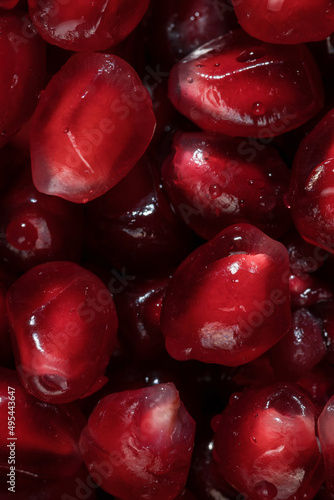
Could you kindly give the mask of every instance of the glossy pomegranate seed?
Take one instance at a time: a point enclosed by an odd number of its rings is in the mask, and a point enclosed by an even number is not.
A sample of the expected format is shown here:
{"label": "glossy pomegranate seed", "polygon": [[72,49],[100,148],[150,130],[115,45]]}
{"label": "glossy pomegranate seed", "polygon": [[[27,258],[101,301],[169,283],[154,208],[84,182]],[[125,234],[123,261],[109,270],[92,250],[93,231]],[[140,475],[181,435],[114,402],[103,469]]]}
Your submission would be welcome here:
{"label": "glossy pomegranate seed", "polygon": [[192,249],[193,235],[174,213],[171,208],[168,200],[160,185],[160,180],[154,164],[148,157],[144,156],[121,182],[107,193],[88,206],[89,230],[89,245],[96,254],[102,257],[105,262],[135,275],[155,276],[156,272],[168,270],[178,264]]}
{"label": "glossy pomegranate seed", "polygon": [[308,278],[308,274],[304,273],[312,273],[321,267],[328,259],[330,255],[326,251],[307,242],[293,229],[293,230],[286,234],[281,240],[286,247],[289,254],[290,268],[293,275],[298,275],[304,278]]}
{"label": "glossy pomegranate seed", "polygon": [[318,431],[324,460],[326,469],[326,483],[329,490],[334,494],[334,439],[333,435],[334,415],[334,395],[328,402],[324,408],[318,420]]}
{"label": "glossy pomegranate seed", "polygon": [[301,143],[294,162],[291,179],[291,183],[288,200],[296,227],[300,234],[306,241],[333,253],[334,243],[333,239],[334,225],[333,213],[334,201],[332,187],[334,182],[333,169],[334,133],[333,135],[334,109],[323,118],[315,128]]}
{"label": "glossy pomegranate seed", "polygon": [[196,250],[179,266],[168,286],[162,309],[161,324],[169,354],[177,360],[195,359],[209,363],[216,363],[232,366],[244,364],[258,357],[270,348],[287,332],[290,322],[290,308],[287,276],[289,264],[287,252],[283,245],[263,234],[259,229],[247,224],[240,224],[226,229],[210,241]]}
{"label": "glossy pomegranate seed", "polygon": [[320,322],[306,309],[299,309],[292,314],[291,326],[289,331],[271,350],[271,360],[276,373],[281,379],[297,380],[316,366],[326,355],[326,348],[322,332],[322,328]]}
{"label": "glossy pomegranate seed", "polygon": [[77,203],[84,203],[101,195],[120,181],[129,171],[146,150],[154,131],[155,123],[150,97],[135,72],[128,63],[117,57],[105,54],[84,53],[74,55],[51,80],[41,98],[33,118],[31,138],[31,151],[33,180],[38,190],[46,194],[55,195]]}
{"label": "glossy pomegranate seed", "polygon": [[84,0],[73,2],[65,0],[50,0],[46,2],[39,0],[28,0],[30,17],[42,37],[48,42],[68,50],[81,51],[89,50],[96,51],[102,51],[118,43],[129,35],[140,21],[148,7],[149,0],[138,0],[134,3],[130,0],[118,0],[111,2],[103,0],[90,1]]}
{"label": "glossy pomegranate seed", "polygon": [[104,372],[114,347],[117,327],[117,319],[112,298],[109,291],[95,275],[74,263],[64,262],[50,262],[33,268],[16,281],[8,292],[7,301],[9,320],[12,330],[17,369],[22,381],[29,392],[44,401],[63,403],[73,401],[97,390],[106,382]]}
{"label": "glossy pomegranate seed", "polygon": [[81,250],[83,221],[81,208],[59,198],[44,195],[37,191],[32,182],[30,171],[25,168],[7,190],[5,196],[0,198],[0,257],[20,270],[26,270],[34,266],[50,260],[68,260],[79,261]]}
{"label": "glossy pomegranate seed", "polygon": [[302,125],[318,112],[323,107],[323,92],[319,72],[308,49],[302,45],[290,47],[270,45],[250,37],[241,30],[237,30],[224,36],[220,37],[197,49],[175,66],[172,70],[169,82],[169,97],[176,108],[201,128],[233,136],[247,136],[263,138],[276,136]]}
{"label": "glossy pomegranate seed", "polygon": [[278,499],[301,500],[307,490],[320,460],[320,455],[315,434],[315,407],[305,394],[294,386],[278,384],[260,389],[246,391],[233,397],[229,405],[220,416],[214,418],[212,424],[215,432],[214,445],[214,455],[218,461],[221,472],[233,487],[253,500]]}
{"label": "glossy pomegranate seed", "polygon": [[80,447],[86,465],[93,476],[97,473],[103,474],[101,487],[108,492],[124,500],[143,499],[148,498],[166,500],[173,500],[182,491],[185,484],[189,468],[194,439],[195,424],[181,402],[175,386],[170,383],[137,390],[118,393],[108,396],[100,401],[90,417],[87,426],[83,431],[80,440]]}
{"label": "glossy pomegranate seed", "polygon": [[232,0],[240,24],[250,35],[270,43],[287,44],[294,44],[325,39],[328,36],[334,31],[334,3],[330,0],[299,0],[292,2],[287,2],[283,0]]}
{"label": "glossy pomegranate seed", "polygon": [[233,8],[228,0],[221,6],[216,2],[209,0],[183,0],[180,2],[177,0],[171,0],[167,1],[158,1],[152,2],[153,12],[149,27],[149,42],[148,49],[154,54],[155,58],[158,62],[164,62],[171,65],[178,61],[203,44],[237,27],[237,23]]}
{"label": "glossy pomegranate seed", "polygon": [[[56,478],[71,476],[77,473],[82,463],[79,447],[79,436],[86,422],[83,416],[75,406],[57,406],[47,403],[43,403],[27,393],[20,383],[15,371],[0,368],[0,475],[8,474],[10,467],[8,460],[10,456],[10,448],[6,445],[12,445],[12,459],[15,455],[15,467],[16,471],[29,476],[34,475],[39,477]],[[15,420],[11,419],[14,424],[9,427],[8,413],[11,409]],[[13,433],[10,437],[9,432]]]}
{"label": "glossy pomegranate seed", "polygon": [[44,85],[46,64],[45,57],[45,45],[41,38],[35,33],[30,21],[22,11],[15,14],[10,13],[0,15],[0,43],[1,65],[0,100],[0,148],[4,145],[31,116],[37,104],[39,94]]}
{"label": "glossy pomegranate seed", "polygon": [[291,304],[292,308],[296,309],[304,307],[310,307],[320,302],[329,301],[333,298],[333,293],[331,287],[327,283],[322,281],[312,274],[310,275],[304,274],[303,277],[296,275],[290,275],[289,282]]}
{"label": "glossy pomegranate seed", "polygon": [[127,352],[137,361],[159,358],[165,351],[164,338],[161,331],[160,324],[161,305],[169,281],[168,277],[160,279],[148,280],[139,282],[132,284],[125,288],[123,292],[114,296],[117,314],[119,321],[119,338],[124,342],[127,347]]}
{"label": "glossy pomegranate seed", "polygon": [[248,222],[258,227],[271,237],[278,238],[289,228],[290,219],[283,202],[283,196],[288,188],[289,170],[274,148],[254,143],[250,148],[244,140],[227,138],[214,134],[204,133],[184,133],[176,137],[173,144],[174,154],[165,161],[162,171],[163,181],[175,209],[190,227],[202,238],[211,239],[227,226],[241,222]]}

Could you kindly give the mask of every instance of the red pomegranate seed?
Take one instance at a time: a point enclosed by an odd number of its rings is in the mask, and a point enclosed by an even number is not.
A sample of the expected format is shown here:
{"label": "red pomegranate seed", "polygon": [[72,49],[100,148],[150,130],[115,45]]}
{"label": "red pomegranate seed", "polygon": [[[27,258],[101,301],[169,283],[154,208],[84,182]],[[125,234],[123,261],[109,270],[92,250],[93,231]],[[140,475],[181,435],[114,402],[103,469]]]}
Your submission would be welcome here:
{"label": "red pomegranate seed", "polygon": [[47,196],[37,191],[32,182],[30,170],[26,168],[18,174],[13,182],[7,189],[6,193],[0,200],[0,257],[20,270],[27,270],[41,263],[52,260],[62,260],[79,261],[81,252],[83,219],[82,207],[74,205],[65,200],[55,197]]}
{"label": "red pomegranate seed", "polygon": [[0,96],[0,148],[6,143],[32,115],[37,104],[39,94],[44,84],[46,67],[45,52],[45,45],[43,41],[35,32],[28,17],[23,12],[0,14],[0,45],[1,67]]}
{"label": "red pomegranate seed", "polygon": [[170,383],[132,391],[127,391],[110,395],[100,401],[89,418],[88,424],[83,431],[80,440],[80,447],[85,463],[92,475],[99,474],[102,479],[102,486],[104,490],[124,500],[147,499],[173,500],[184,488],[189,468],[194,439],[195,424],[181,402],[175,386]]}
{"label": "red pomegranate seed", "polygon": [[17,280],[10,288],[7,298],[9,321],[12,331],[17,370],[23,383],[30,393],[44,401],[59,403],[70,402],[85,396],[99,389],[106,381],[104,373],[114,347],[117,327],[117,319],[112,298],[109,291],[95,275],[74,263],[64,262],[48,262],[32,269]]}
{"label": "red pomegranate seed", "polygon": [[111,2],[104,0],[96,0],[92,2],[88,0],[77,0],[73,2],[69,0],[50,0],[46,2],[39,0],[28,0],[30,17],[42,37],[48,42],[68,50],[79,51],[102,51],[118,43],[129,35],[140,21],[147,9],[150,0],[138,0],[134,2],[130,0],[115,0]]}
{"label": "red pomegranate seed", "polygon": [[[33,476],[43,478],[61,478],[77,474],[82,463],[82,459],[79,449],[79,436],[86,422],[83,416],[75,406],[57,406],[47,403],[42,403],[34,397],[26,392],[20,383],[15,371],[0,368],[0,475],[9,473],[10,465],[8,461],[11,452],[7,445],[12,445],[12,451],[11,458],[15,457],[15,467],[16,471],[29,477]],[[14,417],[10,422],[14,422],[10,431],[8,415],[9,409]],[[12,440],[9,434],[9,430],[12,434]],[[19,483],[16,489],[20,489]]]}
{"label": "red pomegranate seed", "polygon": [[270,350],[272,364],[279,379],[297,380],[315,367],[326,355],[326,348],[323,336],[321,324],[307,309],[299,309],[292,314],[291,326],[289,332]]}
{"label": "red pomegranate seed", "polygon": [[291,2],[283,0],[232,0],[240,24],[250,35],[270,43],[287,44],[294,44],[313,41],[322,40],[331,34],[334,30],[334,3],[330,0],[298,0]]}
{"label": "red pomegranate seed", "polygon": [[88,227],[87,236],[90,248],[107,263],[136,276],[154,276],[161,271],[168,273],[171,268],[180,263],[193,247],[193,234],[174,213],[166,196],[160,185],[160,179],[154,162],[144,154],[142,158],[121,182],[107,193],[92,203],[88,205]]}
{"label": "red pomegranate seed", "polygon": [[319,72],[309,51],[304,45],[290,47],[270,45],[250,37],[240,29],[213,40],[194,51],[172,69],[169,81],[169,97],[176,108],[201,128],[233,136],[268,138],[296,128],[311,119],[323,106],[323,92]]}
{"label": "red pomegranate seed", "polygon": [[301,143],[295,158],[292,172],[290,189],[288,199],[295,225],[300,234],[305,240],[314,245],[319,246],[332,253],[334,248],[333,234],[334,230],[334,199],[333,195],[334,177],[333,173],[334,135],[333,131],[334,117],[334,110],[331,110],[307,136]]}
{"label": "red pomegranate seed", "polygon": [[161,325],[169,354],[177,360],[195,359],[209,363],[216,363],[232,366],[244,364],[258,357],[270,348],[287,332],[290,322],[290,307],[287,274],[289,266],[287,252],[283,245],[263,234],[259,229],[247,224],[241,224],[227,228],[213,239],[190,254],[175,272],[167,289],[161,313]]}
{"label": "red pomegranate seed", "polygon": [[56,195],[75,203],[85,203],[103,194],[122,179],[144,153],[153,135],[155,123],[151,100],[137,75],[130,65],[116,56],[101,54],[83,53],[74,55],[51,80],[41,98],[33,118],[31,138],[31,148],[32,170],[34,183],[38,190],[45,194]]}
{"label": "red pomegranate seed", "polygon": [[274,148],[253,142],[249,144],[244,140],[222,137],[215,134],[194,132],[196,133],[184,133],[176,136],[173,143],[174,155],[168,158],[163,165],[162,174],[164,185],[175,209],[190,227],[202,238],[211,239],[222,230],[230,225],[242,222],[248,222],[258,227],[271,237],[277,238],[285,232],[290,224],[290,219],[283,202],[283,196],[288,188],[289,170]]}
{"label": "red pomegranate seed", "polygon": [[249,390],[234,396],[222,415],[215,417],[212,423],[215,432],[214,445],[214,455],[218,461],[221,472],[232,486],[253,500],[276,499],[302,500],[320,460],[320,455],[315,433],[315,406],[304,393],[294,386],[278,384],[261,389]]}

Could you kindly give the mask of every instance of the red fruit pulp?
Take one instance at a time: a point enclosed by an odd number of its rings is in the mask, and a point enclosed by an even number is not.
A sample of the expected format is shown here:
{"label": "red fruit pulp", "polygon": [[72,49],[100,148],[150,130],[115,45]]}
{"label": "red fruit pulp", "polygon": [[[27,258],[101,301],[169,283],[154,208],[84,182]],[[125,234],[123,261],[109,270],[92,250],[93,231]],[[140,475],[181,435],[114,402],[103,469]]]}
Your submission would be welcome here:
{"label": "red fruit pulp", "polygon": [[23,12],[0,14],[0,50],[1,70],[0,93],[0,148],[7,142],[31,116],[37,104],[39,94],[44,85],[46,65],[45,54],[45,45],[42,39],[35,33],[30,21]]}
{"label": "red fruit pulp", "polygon": [[169,354],[177,360],[195,359],[208,363],[217,363],[230,366],[237,366],[249,362],[258,357],[270,348],[287,332],[290,322],[290,307],[288,285],[289,264],[287,251],[280,243],[268,237],[258,229],[248,224],[239,224],[226,229],[188,256],[175,272],[167,289],[163,304],[161,316],[161,325]]}
{"label": "red fruit pulp", "polygon": [[278,384],[259,389],[246,391],[234,397],[221,415],[214,418],[212,424],[215,432],[214,445],[214,455],[217,460],[222,474],[232,486],[253,500],[277,499],[302,500],[320,460],[320,455],[315,433],[315,420],[316,408],[306,395],[295,386]]}
{"label": "red fruit pulp", "polygon": [[32,269],[17,280],[11,287],[7,296],[7,306],[18,373],[28,391],[43,401],[62,403],[71,402],[99,389],[106,381],[104,373],[115,344],[117,325],[117,319],[112,298],[109,291],[95,275],[74,263],[64,262],[48,262]]}
{"label": "red fruit pulp", "polygon": [[292,2],[283,0],[232,0],[240,25],[251,35],[269,43],[286,44],[294,44],[313,41],[322,40],[331,34],[334,30],[334,3],[330,0],[296,0]]}
{"label": "red fruit pulp", "polygon": [[288,189],[289,177],[289,170],[274,148],[256,143],[248,146],[245,140],[226,138],[213,133],[196,133],[184,133],[176,136],[173,143],[174,155],[168,158],[163,165],[162,174],[164,185],[175,209],[190,227],[202,238],[211,239],[222,230],[230,225],[242,222],[247,222],[256,226],[273,238],[277,238],[283,234],[290,225],[289,211],[284,207],[283,196]]}
{"label": "red fruit pulp", "polygon": [[147,499],[173,500],[183,490],[189,469],[194,439],[195,424],[181,402],[174,384],[170,383],[132,391],[127,391],[113,394],[102,399],[92,413],[80,439],[80,448],[87,467],[92,474],[103,472],[102,485],[104,490],[124,500]]}
{"label": "red fruit pulp", "polygon": [[38,190],[46,194],[55,195],[76,203],[85,203],[100,196],[119,182],[135,164],[145,151],[152,137],[155,126],[155,120],[149,95],[135,72],[130,65],[118,57],[105,54],[84,53],[74,55],[51,80],[43,94],[33,117],[31,137],[31,153],[33,181]]}
{"label": "red fruit pulp", "polygon": [[[76,474],[83,463],[79,448],[79,436],[86,422],[83,416],[75,406],[57,406],[47,403],[42,403],[30,394],[22,387],[15,371],[0,368],[0,475],[6,475],[11,468],[8,462],[9,452],[8,444],[15,441],[11,458],[15,457],[15,469],[17,473],[42,478],[51,478],[68,477]],[[14,418],[9,419],[9,411]],[[21,485],[17,484],[17,488],[19,491]]]}
{"label": "red fruit pulp", "polygon": [[115,0],[111,2],[104,0],[96,0],[92,2],[88,0],[78,0],[74,2],[69,0],[49,0],[45,2],[38,0],[28,0],[30,17],[42,37],[48,42],[68,50],[79,51],[102,51],[120,42],[130,34],[140,21],[148,7],[149,0],[138,0],[134,2],[130,0]]}
{"label": "red fruit pulp", "polygon": [[291,178],[290,189],[288,199],[295,225],[300,234],[305,240],[330,252],[334,253],[334,215],[334,162],[333,158],[334,152],[334,135],[333,131],[334,117],[334,110],[331,110],[306,137],[301,143],[295,158]]}
{"label": "red fruit pulp", "polygon": [[169,81],[169,96],[174,106],[200,128],[232,136],[267,138],[275,136],[296,128],[311,119],[323,107],[323,92],[320,74],[310,53],[304,45],[290,47],[270,45],[250,37],[240,29],[210,41],[190,54],[172,69]]}

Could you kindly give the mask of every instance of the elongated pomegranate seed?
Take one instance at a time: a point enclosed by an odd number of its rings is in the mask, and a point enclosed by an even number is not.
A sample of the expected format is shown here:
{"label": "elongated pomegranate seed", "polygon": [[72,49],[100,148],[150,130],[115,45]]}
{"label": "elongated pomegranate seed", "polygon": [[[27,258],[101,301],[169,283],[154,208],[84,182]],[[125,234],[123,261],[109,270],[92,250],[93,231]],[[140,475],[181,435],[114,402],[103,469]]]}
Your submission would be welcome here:
{"label": "elongated pomegranate seed", "polygon": [[38,190],[46,194],[56,195],[73,202],[84,203],[100,196],[120,181],[129,171],[145,151],[153,135],[155,123],[151,100],[147,91],[130,65],[118,57],[105,54],[84,53],[74,55],[51,80],[41,98],[33,118],[31,138],[31,153],[33,180]]}

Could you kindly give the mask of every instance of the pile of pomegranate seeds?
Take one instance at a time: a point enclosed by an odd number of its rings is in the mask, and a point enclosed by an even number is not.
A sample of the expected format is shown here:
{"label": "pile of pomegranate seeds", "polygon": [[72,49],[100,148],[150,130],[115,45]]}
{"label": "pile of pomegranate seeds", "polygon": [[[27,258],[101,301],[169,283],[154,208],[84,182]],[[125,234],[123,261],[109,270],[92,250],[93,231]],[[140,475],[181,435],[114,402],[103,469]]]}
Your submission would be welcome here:
{"label": "pile of pomegranate seeds", "polygon": [[0,500],[334,500],[334,1],[325,0],[0,0]]}

